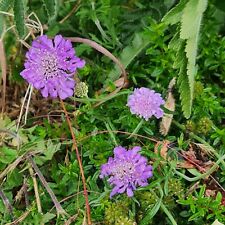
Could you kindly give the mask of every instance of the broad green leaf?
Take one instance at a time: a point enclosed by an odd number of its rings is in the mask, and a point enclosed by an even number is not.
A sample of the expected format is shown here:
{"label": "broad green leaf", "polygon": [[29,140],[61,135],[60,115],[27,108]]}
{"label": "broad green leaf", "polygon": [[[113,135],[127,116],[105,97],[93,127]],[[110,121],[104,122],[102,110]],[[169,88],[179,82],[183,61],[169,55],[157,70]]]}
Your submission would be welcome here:
{"label": "broad green leaf", "polygon": [[181,100],[182,110],[186,118],[189,118],[191,113],[192,101],[191,94],[188,77],[186,72],[187,64],[187,60],[185,56],[184,47],[183,49],[181,44],[181,47],[179,51],[178,52],[178,57],[180,57],[180,65],[179,63],[180,68],[178,76],[177,84],[179,85],[180,98]]}
{"label": "broad green leaf", "polygon": [[57,0],[42,0],[43,3],[47,12],[49,19],[50,20],[54,19],[57,13],[56,7],[57,5]]}
{"label": "broad green leaf", "polygon": [[185,52],[185,41],[181,39],[180,40],[176,34],[169,44],[169,47],[176,51],[176,56],[175,60],[173,64],[173,68],[178,69],[179,69],[178,78],[177,83],[179,87],[180,97],[181,101],[182,109],[183,112],[185,117],[187,118],[190,116],[191,112],[192,102],[191,89],[189,85],[189,82],[187,72],[187,60]]}
{"label": "broad green leaf", "polygon": [[2,164],[7,164],[12,162],[12,161],[16,159],[17,155],[17,151],[14,149],[13,149],[6,147],[2,147],[0,151],[0,162],[4,163]]}
{"label": "broad green leaf", "polygon": [[16,27],[17,30],[20,37],[21,39],[25,34],[25,28],[26,30],[25,25],[25,1],[23,0],[20,1],[16,0],[14,2],[14,8],[13,6],[14,14],[14,19]]}
{"label": "broad green leaf", "polygon": [[[151,40],[147,35],[140,33],[136,33],[132,42],[132,44],[125,47],[120,56],[120,58],[119,56],[121,62],[124,66],[126,68],[134,59],[136,57],[147,47]],[[105,82],[107,83],[110,81],[114,81],[119,78],[121,72],[117,65],[116,65],[112,71],[111,71],[109,75],[109,79]]]}
{"label": "broad green leaf", "polygon": [[164,22],[169,25],[169,24],[172,25],[178,23],[181,19],[183,10],[187,2],[187,0],[182,0],[173,8],[163,17],[162,22]]}
{"label": "broad green leaf", "polygon": [[[206,10],[208,1],[206,0],[189,0],[189,1],[185,6],[182,16],[181,21],[181,25],[180,38],[186,40],[186,44],[185,49],[187,61],[187,78],[184,78],[184,74],[182,79],[188,80],[189,88],[189,101],[184,95],[184,93],[181,97],[181,101],[184,96],[187,100],[183,100],[182,107],[184,111],[185,117],[189,119],[191,111],[193,96],[194,82],[194,78],[196,74],[197,71],[196,66],[196,62],[198,42],[202,17],[205,10]],[[179,80],[183,83],[182,88],[184,87],[184,83],[186,83]]]}
{"label": "broad green leaf", "polygon": [[184,9],[183,12],[181,20],[181,28],[180,37],[183,39],[187,39],[195,36],[199,34],[200,27],[203,14],[207,7],[208,0],[189,0]]}

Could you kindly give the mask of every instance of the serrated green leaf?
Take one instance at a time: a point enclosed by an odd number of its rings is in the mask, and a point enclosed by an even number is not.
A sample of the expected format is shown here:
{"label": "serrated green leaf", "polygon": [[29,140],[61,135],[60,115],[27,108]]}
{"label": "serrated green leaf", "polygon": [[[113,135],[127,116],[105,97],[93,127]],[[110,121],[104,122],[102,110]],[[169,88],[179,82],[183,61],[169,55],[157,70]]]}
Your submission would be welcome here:
{"label": "serrated green leaf", "polygon": [[57,4],[57,0],[42,0],[43,3],[47,12],[49,19],[50,20],[54,19],[56,15],[57,12],[56,8]]}
{"label": "serrated green leaf", "polygon": [[15,2],[14,0],[14,5],[13,9],[14,11],[14,19],[16,27],[17,30],[20,37],[21,39],[25,34],[25,28],[26,30],[25,25],[25,1],[23,0],[19,1],[17,0]]}
{"label": "serrated green leaf", "polygon": [[[196,62],[198,43],[201,22],[204,11],[206,10],[208,1],[206,0],[189,0],[189,1],[185,6],[182,17],[181,21],[181,25],[180,38],[186,40],[186,44],[185,49],[187,61],[187,78],[189,79],[184,78],[184,73],[182,76],[185,80],[186,81],[182,83],[184,88],[184,83],[188,80],[188,82],[190,90],[189,94],[190,100],[186,106],[184,105],[187,103],[187,99],[182,101],[183,110],[186,109],[184,110],[190,109],[188,108],[192,106],[193,95],[194,83],[194,78],[197,71],[196,66]],[[185,117],[190,114],[186,111],[185,113]],[[184,96],[184,93],[181,97],[181,101]]]}
{"label": "serrated green leaf", "polygon": [[[134,59],[136,57],[147,47],[151,40],[148,36],[142,33],[136,33],[132,42],[132,44],[125,47],[120,56],[120,58],[119,56],[121,62],[124,66],[126,68]],[[107,79],[106,84],[110,79],[110,81],[114,81],[119,78],[120,74],[121,73],[119,68],[117,67],[119,66],[115,66],[113,70],[109,73],[109,79]]]}
{"label": "serrated green leaf", "polygon": [[180,40],[179,36],[179,32],[176,32],[172,39],[170,41],[168,47],[169,49],[173,49],[174,51],[178,51],[182,40]]}
{"label": "serrated green leaf", "polygon": [[178,23],[181,19],[183,10],[187,2],[187,0],[182,0],[174,7],[163,17],[162,22],[165,22],[165,24],[172,25]]}
{"label": "serrated green leaf", "polygon": [[190,89],[188,79],[186,72],[186,67],[184,66],[181,67],[180,72],[178,78],[179,89],[181,102],[182,108],[182,110],[184,114],[185,118],[189,118],[191,113],[192,103]]}
{"label": "serrated green leaf", "polygon": [[181,28],[180,37],[183,39],[187,39],[195,36],[199,34],[200,27],[203,14],[207,7],[208,0],[189,0],[184,9],[183,12],[181,20]]}
{"label": "serrated green leaf", "polygon": [[[9,10],[13,3],[13,0],[4,0],[0,1],[0,11],[8,12],[7,11]],[[4,24],[5,16],[1,14],[0,15],[0,35],[1,35],[4,29]]]}
{"label": "serrated green leaf", "polygon": [[191,89],[189,85],[189,83],[188,76],[186,71],[187,67],[187,61],[184,49],[184,47],[185,41],[181,42],[180,47],[177,53],[176,59],[175,63],[177,64],[173,65],[180,69],[179,71],[177,83],[179,86],[180,98],[181,100],[182,110],[184,114],[185,118],[189,118],[191,113],[192,104]]}
{"label": "serrated green leaf", "polygon": [[7,12],[13,4],[14,0],[1,0],[0,3],[0,10],[3,11]]}

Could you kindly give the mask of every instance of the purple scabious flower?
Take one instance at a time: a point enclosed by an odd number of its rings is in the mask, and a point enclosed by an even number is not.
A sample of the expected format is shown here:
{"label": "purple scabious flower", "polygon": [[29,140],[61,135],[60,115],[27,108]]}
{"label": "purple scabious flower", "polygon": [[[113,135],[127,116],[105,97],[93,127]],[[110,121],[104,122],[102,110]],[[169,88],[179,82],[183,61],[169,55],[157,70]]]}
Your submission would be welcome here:
{"label": "purple scabious flower", "polygon": [[107,163],[101,166],[101,171],[100,178],[105,178],[103,177],[109,176],[108,182],[114,186],[110,194],[110,198],[117,193],[122,193],[126,192],[129,197],[133,197],[133,190],[135,190],[137,186],[144,186],[148,185],[147,179],[152,177],[152,166],[147,164],[147,159],[139,154],[141,147],[137,146],[132,148],[131,150],[127,150],[123,147],[119,146],[119,147],[114,148],[114,158],[110,157]]}
{"label": "purple scabious flower", "polygon": [[36,89],[40,90],[43,97],[49,97],[55,98],[59,96],[59,98],[64,99],[73,95],[74,91],[75,83],[73,76],[77,68],[81,68],[85,66],[85,61],[77,57],[70,41],[65,39],[60,35],[55,36],[54,40],[48,39],[47,35],[42,35],[32,42],[32,46],[26,54],[25,69],[20,73],[22,77],[28,81],[28,83],[35,87]]}
{"label": "purple scabious flower", "polygon": [[136,88],[133,93],[128,97],[128,101],[127,105],[130,109],[131,113],[134,114],[138,115],[139,117],[143,117],[147,122],[148,120],[148,119],[154,115],[157,119],[161,118],[163,115],[163,110],[159,107],[165,103],[166,102],[162,99],[161,94],[157,93],[153,90],[143,87],[140,88]]}

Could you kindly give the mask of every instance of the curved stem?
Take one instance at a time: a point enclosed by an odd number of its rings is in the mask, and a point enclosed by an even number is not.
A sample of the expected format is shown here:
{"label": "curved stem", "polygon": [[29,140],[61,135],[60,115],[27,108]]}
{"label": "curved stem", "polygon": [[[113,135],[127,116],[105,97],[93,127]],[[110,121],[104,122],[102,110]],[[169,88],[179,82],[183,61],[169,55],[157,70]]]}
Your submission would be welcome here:
{"label": "curved stem", "polygon": [[95,49],[103,54],[108,57],[117,64],[121,71],[124,79],[123,82],[123,83],[120,88],[121,89],[123,87],[127,80],[127,74],[123,65],[115,56],[106,49],[97,43],[91,40],[83,38],[75,37],[68,37],[67,39],[71,40],[73,42],[83,43],[88,45]]}
{"label": "curved stem", "polygon": [[64,23],[69,17],[73,15],[73,13],[75,13],[79,6],[81,2],[81,0],[78,0],[77,2],[72,9],[63,19],[59,21],[60,24]]}
{"label": "curved stem", "polygon": [[85,179],[83,167],[79,152],[77,145],[77,143],[74,132],[72,126],[67,110],[66,110],[64,102],[60,99],[60,102],[63,110],[65,114],[66,118],[71,134],[73,141],[73,149],[75,149],[76,154],[78,162],[80,169],[81,175],[83,186],[83,192],[85,199],[86,210],[87,218],[88,225],[91,225],[91,216],[90,207],[88,199],[88,194],[86,186],[86,181]]}
{"label": "curved stem", "polygon": [[133,92],[129,90],[122,90],[124,91],[119,91],[121,92],[114,94],[116,95],[110,95],[109,97],[109,95],[105,97],[101,98],[88,98],[90,97],[84,98],[80,98],[72,97],[70,98],[77,102],[86,103],[92,102],[94,103],[98,102],[102,102],[102,103],[112,99],[119,96],[126,94],[129,94]]}
{"label": "curved stem", "polygon": [[207,172],[195,177],[191,178],[183,174],[176,170],[175,171],[176,174],[187,180],[191,182],[198,181],[196,180],[202,179],[208,176],[214,172],[218,167],[218,166],[225,158],[225,153],[221,158],[217,160],[217,161]]}

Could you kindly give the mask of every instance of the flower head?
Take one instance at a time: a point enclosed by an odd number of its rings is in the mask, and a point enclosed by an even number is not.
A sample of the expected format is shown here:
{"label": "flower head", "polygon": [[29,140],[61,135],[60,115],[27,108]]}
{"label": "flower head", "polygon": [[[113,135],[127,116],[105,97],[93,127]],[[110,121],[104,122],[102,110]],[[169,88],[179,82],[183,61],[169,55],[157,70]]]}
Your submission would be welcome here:
{"label": "flower head", "polygon": [[160,107],[161,104],[162,106],[165,102],[159,93],[155,93],[155,91],[144,87],[140,87],[142,88],[136,88],[133,93],[128,97],[128,101],[127,105],[130,109],[131,113],[134,114],[138,115],[139,117],[143,117],[146,121],[151,117],[154,115],[157,119],[161,118],[163,115],[163,111]]}
{"label": "flower head", "polygon": [[123,147],[119,146],[114,149],[114,158],[110,157],[107,163],[101,166],[101,171],[100,178],[105,178],[103,177],[109,176],[110,178],[108,180],[110,184],[114,186],[110,196],[111,197],[117,193],[123,193],[126,191],[128,196],[131,197],[133,196],[133,190],[135,190],[137,186],[144,186],[148,185],[147,179],[152,177],[152,166],[147,165],[147,159],[139,154],[138,152],[141,148],[137,146],[132,148],[131,150],[127,150]]}
{"label": "flower head", "polygon": [[60,35],[55,36],[54,40],[48,39],[47,35],[42,35],[32,42],[32,46],[26,54],[25,69],[21,72],[21,76],[28,81],[28,83],[41,91],[43,97],[49,97],[56,98],[58,95],[60,99],[64,99],[73,95],[74,91],[75,83],[73,76],[77,68],[81,68],[85,65],[85,61],[77,57],[70,41],[65,39]]}

